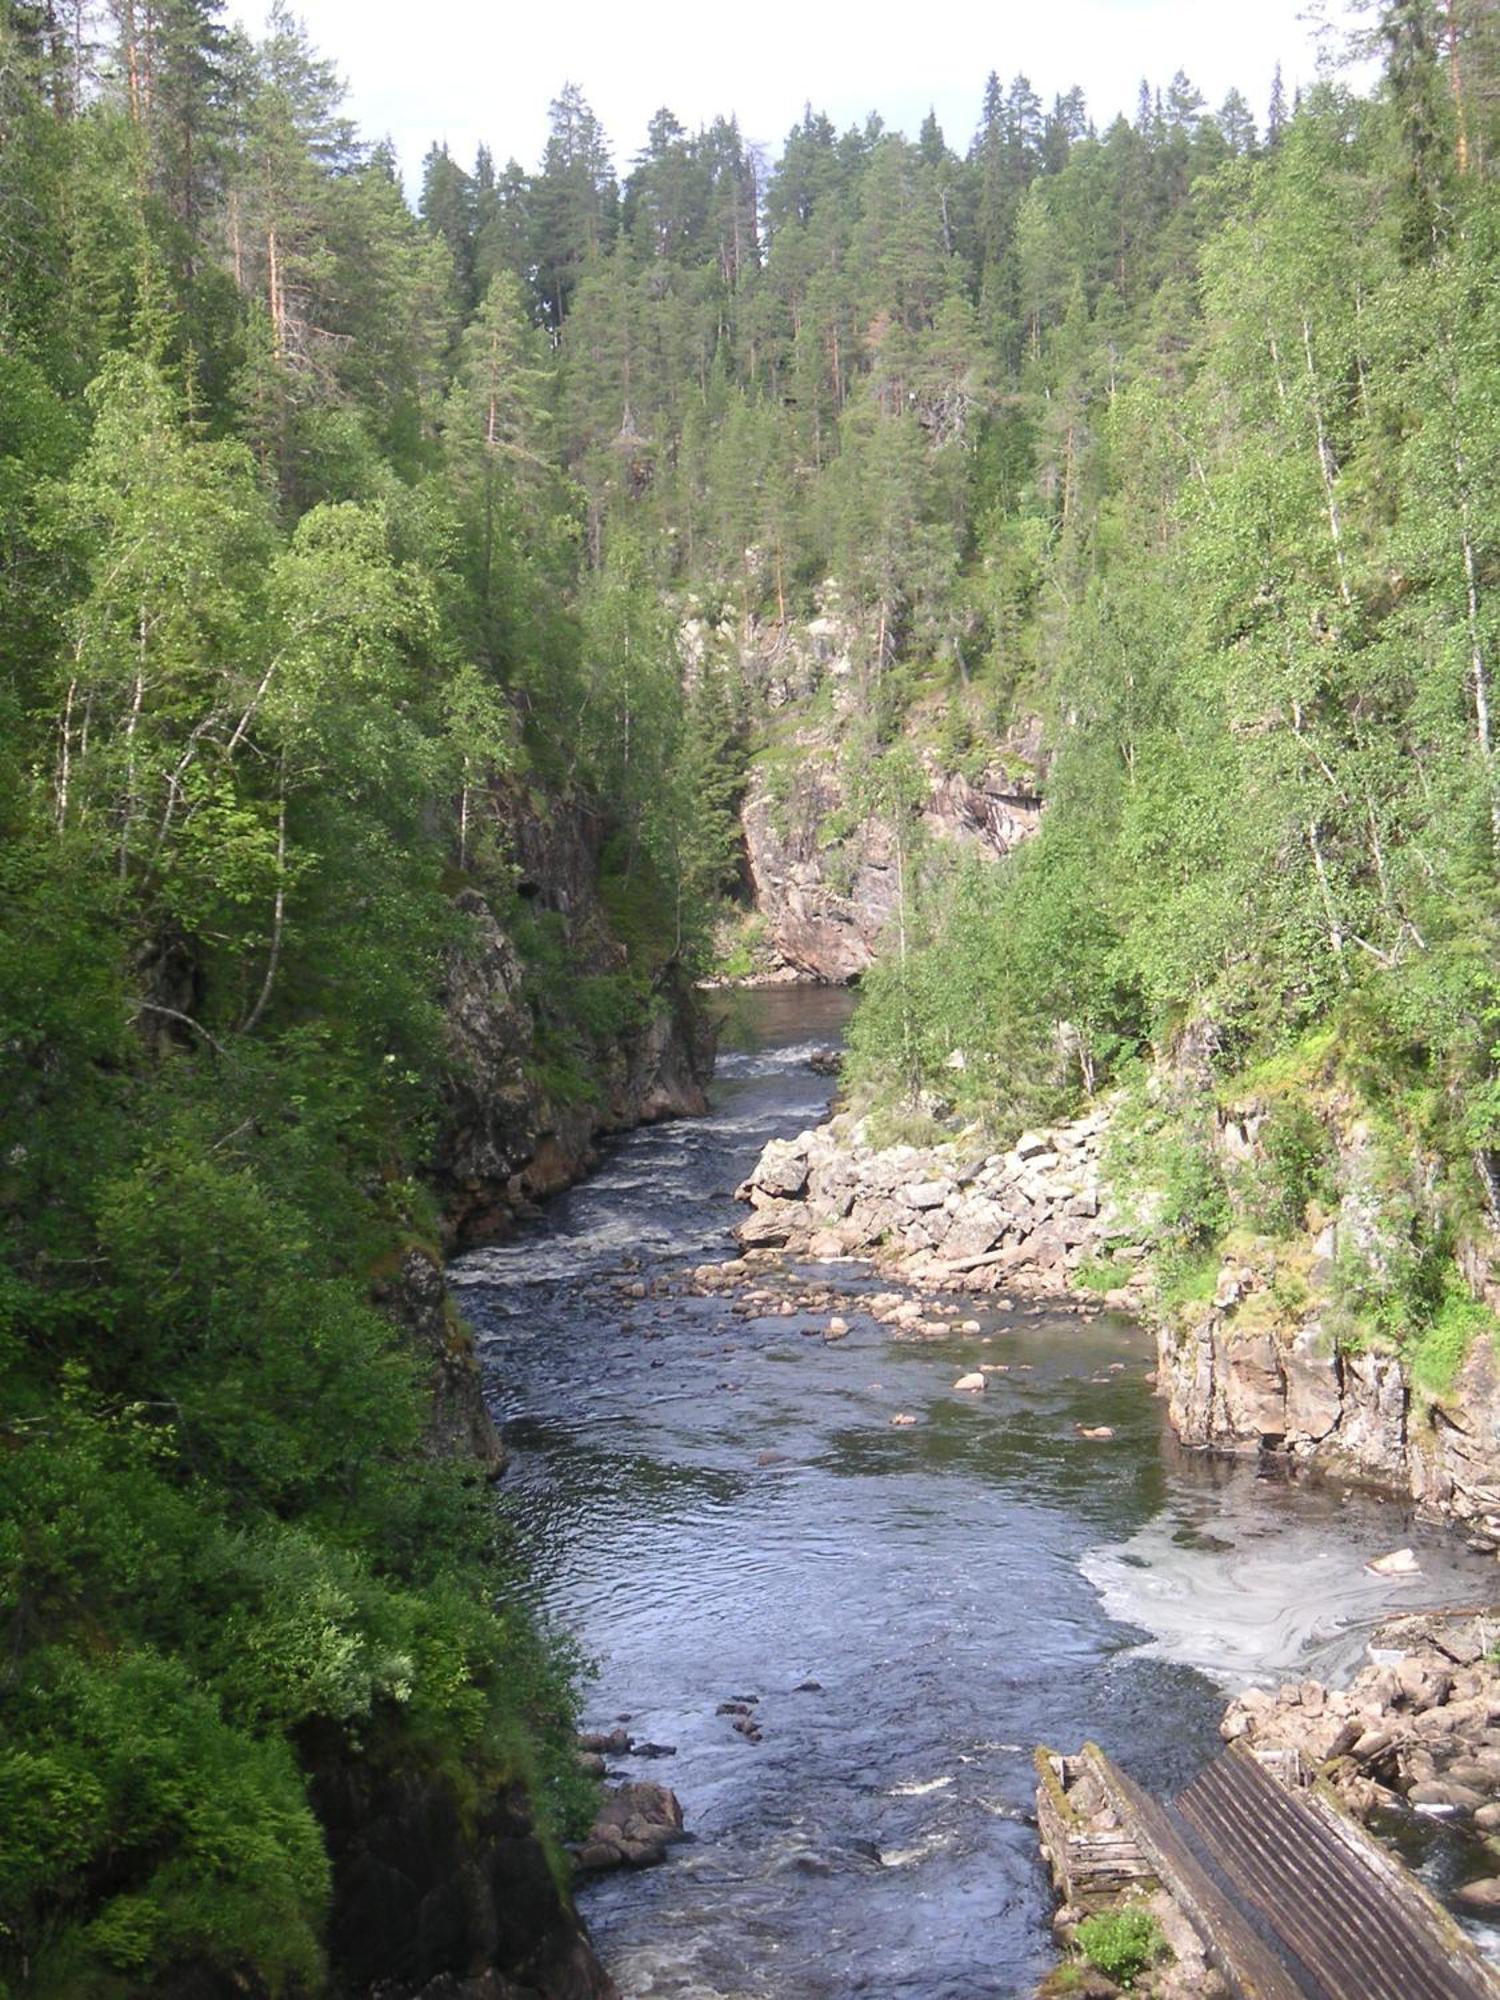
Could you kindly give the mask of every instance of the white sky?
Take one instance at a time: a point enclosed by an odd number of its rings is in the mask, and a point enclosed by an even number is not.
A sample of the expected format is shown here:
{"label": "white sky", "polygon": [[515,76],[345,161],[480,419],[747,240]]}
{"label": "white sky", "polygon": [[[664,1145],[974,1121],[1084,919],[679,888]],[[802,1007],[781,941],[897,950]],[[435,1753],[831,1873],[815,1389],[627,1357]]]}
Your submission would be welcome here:
{"label": "white sky", "polygon": [[[750,6],[691,0],[527,0],[523,7],[450,0],[301,0],[300,12],[320,53],[332,59],[350,86],[348,108],[366,138],[392,137],[410,184],[430,143],[442,140],[465,166],[483,140],[501,165],[513,154],[527,169],[537,165],[546,134],[548,105],[565,82],[576,82],[603,124],[622,170],[642,148],[649,117],[665,104],[690,131],[719,113],[738,114],[743,135],[775,157],[807,98],[842,130],[873,111],[912,137],[932,106],[952,147],[963,152],[973,133],[986,74],[1027,74],[1044,103],[1077,82],[1101,131],[1119,110],[1132,114],[1141,77],[1164,87],[1180,66],[1214,107],[1237,84],[1262,124],[1274,66],[1280,58],[1289,91],[1316,76],[1313,29],[1302,21],[1309,0],[1055,0],[998,6],[974,0],[873,0],[834,9],[816,0],[754,0]],[[261,0],[232,0],[230,11],[254,34],[263,23]]]}

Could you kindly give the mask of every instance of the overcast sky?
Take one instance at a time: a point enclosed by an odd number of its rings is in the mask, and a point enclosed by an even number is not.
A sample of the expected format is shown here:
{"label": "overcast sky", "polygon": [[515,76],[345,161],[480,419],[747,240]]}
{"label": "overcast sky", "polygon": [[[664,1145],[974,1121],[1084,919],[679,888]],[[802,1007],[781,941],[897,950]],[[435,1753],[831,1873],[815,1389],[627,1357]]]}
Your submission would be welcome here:
{"label": "overcast sky", "polygon": [[[873,112],[912,137],[931,106],[951,145],[962,152],[973,135],[985,76],[1025,73],[1045,102],[1077,82],[1100,129],[1119,111],[1133,112],[1141,77],[1163,86],[1182,67],[1213,106],[1236,84],[1262,123],[1275,63],[1281,61],[1289,90],[1316,75],[1313,31],[1301,20],[1309,0],[1046,0],[1023,7],[961,0],[862,0],[835,8],[823,0],[753,0],[749,6],[688,0],[535,0],[523,7],[463,0],[303,0],[300,11],[320,52],[333,59],[350,88],[348,107],[367,138],[392,137],[410,183],[429,144],[439,139],[467,165],[480,142],[533,168],[545,142],[548,104],[565,82],[576,82],[602,122],[622,170],[641,149],[651,113],[665,104],[691,130],[720,113],[738,115],[743,134],[774,157],[807,98],[842,129]],[[253,34],[264,24],[260,0],[230,7]]]}

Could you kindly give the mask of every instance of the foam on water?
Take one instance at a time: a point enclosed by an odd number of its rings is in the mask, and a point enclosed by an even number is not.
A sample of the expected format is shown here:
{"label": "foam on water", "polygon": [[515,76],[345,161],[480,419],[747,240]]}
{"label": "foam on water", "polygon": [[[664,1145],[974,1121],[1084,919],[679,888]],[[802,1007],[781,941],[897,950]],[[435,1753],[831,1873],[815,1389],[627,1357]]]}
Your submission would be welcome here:
{"label": "foam on water", "polygon": [[[1342,1684],[1366,1659],[1370,1632],[1394,1611],[1453,1602],[1474,1590],[1474,1563],[1449,1530],[1410,1516],[1393,1503],[1327,1491],[1310,1496],[1302,1508],[1286,1506],[1284,1490],[1257,1478],[1248,1464],[1213,1491],[1179,1491],[1162,1511],[1126,1540],[1088,1550],[1080,1565],[1111,1617],[1150,1633],[1139,1653],[1193,1667],[1230,1693],[1248,1684],[1270,1685],[1294,1674]],[[1422,1571],[1406,1578],[1371,1574],[1367,1562],[1398,1545],[1417,1549]]]}

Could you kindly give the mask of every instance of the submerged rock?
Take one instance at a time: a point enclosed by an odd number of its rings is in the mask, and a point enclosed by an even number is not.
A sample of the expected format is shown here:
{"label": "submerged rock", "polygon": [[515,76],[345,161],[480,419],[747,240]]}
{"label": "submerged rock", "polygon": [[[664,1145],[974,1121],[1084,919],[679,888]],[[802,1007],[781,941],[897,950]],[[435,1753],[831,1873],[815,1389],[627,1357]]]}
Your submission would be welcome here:
{"label": "submerged rock", "polygon": [[1393,1551],[1371,1560],[1365,1566],[1371,1573],[1386,1576],[1420,1574],[1420,1564],[1413,1550],[1409,1547]]}

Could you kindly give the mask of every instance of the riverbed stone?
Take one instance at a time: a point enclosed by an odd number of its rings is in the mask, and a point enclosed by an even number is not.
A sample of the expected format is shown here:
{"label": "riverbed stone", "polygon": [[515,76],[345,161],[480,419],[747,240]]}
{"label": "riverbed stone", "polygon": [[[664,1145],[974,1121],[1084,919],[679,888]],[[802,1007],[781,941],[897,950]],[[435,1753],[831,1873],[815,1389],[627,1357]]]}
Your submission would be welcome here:
{"label": "riverbed stone", "polygon": [[680,1802],[667,1787],[644,1781],[620,1785],[607,1795],[576,1857],[579,1869],[590,1872],[657,1865],[665,1859],[667,1847],[684,1837],[684,1819]]}
{"label": "riverbed stone", "polygon": [[788,1243],[803,1219],[795,1202],[777,1200],[757,1208],[739,1227],[736,1232],[740,1244],[747,1250],[780,1247]]}
{"label": "riverbed stone", "polygon": [[1471,1813],[1483,1806],[1486,1802],[1483,1794],[1452,1779],[1445,1778],[1413,1784],[1407,1794],[1408,1803],[1414,1806],[1439,1806]]}

